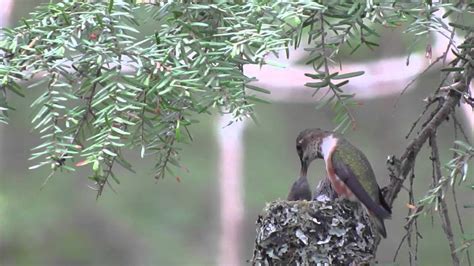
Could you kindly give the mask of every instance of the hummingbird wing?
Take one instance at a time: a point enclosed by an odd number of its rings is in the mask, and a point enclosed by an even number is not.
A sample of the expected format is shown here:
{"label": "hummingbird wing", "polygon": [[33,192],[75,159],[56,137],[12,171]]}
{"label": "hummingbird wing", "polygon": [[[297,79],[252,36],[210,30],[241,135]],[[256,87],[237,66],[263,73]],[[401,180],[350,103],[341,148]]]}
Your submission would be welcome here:
{"label": "hummingbird wing", "polygon": [[[379,197],[380,189],[376,183],[370,183],[364,187],[359,180],[357,175],[354,170],[349,164],[345,162],[345,156],[338,156],[340,155],[337,149],[336,150],[331,157],[331,160],[334,171],[338,178],[346,184],[351,191],[357,198],[360,201],[377,217],[380,219],[388,219],[391,215],[390,211],[386,209],[380,204],[379,200],[376,200],[368,193],[375,194],[374,197]],[[373,182],[375,182],[375,177],[373,177]],[[367,191],[367,189],[372,190],[376,191]],[[369,174],[367,173],[358,173],[361,174]]]}

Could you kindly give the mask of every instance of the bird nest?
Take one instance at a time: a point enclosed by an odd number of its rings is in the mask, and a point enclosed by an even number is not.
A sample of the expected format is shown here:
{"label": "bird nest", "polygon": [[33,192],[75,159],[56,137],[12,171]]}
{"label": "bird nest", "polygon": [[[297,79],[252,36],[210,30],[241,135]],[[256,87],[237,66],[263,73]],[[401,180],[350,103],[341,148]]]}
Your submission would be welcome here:
{"label": "bird nest", "polygon": [[289,201],[279,200],[269,203],[257,220],[257,233],[252,261],[253,265],[347,265],[353,263],[358,265],[373,262],[377,246],[380,239],[374,225],[366,213],[359,204],[340,199],[333,200],[324,197],[311,201]]}

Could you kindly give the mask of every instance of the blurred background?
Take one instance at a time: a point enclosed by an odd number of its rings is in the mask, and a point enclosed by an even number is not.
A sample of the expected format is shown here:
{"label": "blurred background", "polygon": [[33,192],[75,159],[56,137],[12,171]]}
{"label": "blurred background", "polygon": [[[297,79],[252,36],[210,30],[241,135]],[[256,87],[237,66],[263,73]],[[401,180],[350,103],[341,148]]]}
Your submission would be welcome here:
{"label": "blurred background", "polygon": [[[13,98],[11,104],[18,110],[11,113],[10,125],[0,127],[0,265],[223,265],[235,263],[231,256],[237,256],[238,264],[245,265],[252,255],[256,218],[267,202],[286,197],[290,186],[299,172],[299,164],[294,146],[297,133],[308,127],[334,128],[332,121],[334,114],[329,107],[315,110],[316,98],[311,98],[311,91],[303,86],[301,65],[286,62],[289,68],[275,70],[250,68],[245,70],[262,80],[261,84],[274,92],[271,104],[261,104],[255,108],[259,124],[249,121],[223,129],[224,121],[217,115],[196,117],[202,122],[192,128],[194,142],[182,146],[182,161],[188,170],[181,171],[178,179],[170,177],[157,181],[153,178],[153,158],[139,160],[139,151],[130,151],[129,156],[137,172],[133,174],[121,169],[116,173],[122,184],[114,186],[115,192],[108,188],[100,199],[96,200],[96,192],[87,187],[93,185],[84,172],[58,174],[40,191],[48,170],[28,171],[30,149],[39,143],[38,135],[31,132],[31,112],[29,105],[40,92],[31,89],[25,99]],[[388,184],[388,173],[384,164],[389,154],[400,155],[408,142],[405,137],[411,125],[425,106],[422,100],[431,93],[440,80],[436,70],[427,73],[409,90],[399,98],[399,92],[410,79],[403,77],[397,80],[398,70],[413,75],[420,69],[404,68],[409,40],[401,39],[400,30],[380,29],[382,34],[380,48],[374,51],[363,49],[354,57],[350,58],[352,65],[380,64],[399,56],[401,61],[396,64],[385,64],[357,80],[354,91],[361,90],[360,107],[353,110],[358,123],[356,130],[347,132],[348,139],[363,150],[371,162],[381,186]],[[419,228],[423,237],[419,245],[420,265],[451,265],[449,250],[437,214],[420,218]],[[392,219],[387,222],[388,238],[382,241],[377,255],[380,265],[391,264],[396,249],[405,232],[404,227],[408,199],[406,193],[402,191],[395,203]],[[49,1],[23,0],[12,1],[0,0],[3,10],[13,10],[10,17],[0,12],[4,25],[14,26],[40,3]],[[431,162],[426,148],[417,158],[415,186],[418,200],[431,184]],[[442,159],[446,163],[452,155],[449,148],[453,140],[452,121],[443,125],[438,133]],[[467,233],[474,234],[474,209],[461,209]],[[310,173],[313,187],[324,174],[323,161],[312,163]],[[472,191],[463,187],[457,190],[460,205],[474,203]],[[458,112],[459,117],[472,139],[472,130],[465,113]],[[398,260],[399,265],[407,264],[408,250],[402,247]],[[461,238],[452,208],[452,221],[459,245]],[[389,76],[395,80],[373,83],[378,76]],[[418,60],[425,60],[423,54],[426,44],[421,43],[416,51],[421,52]]]}

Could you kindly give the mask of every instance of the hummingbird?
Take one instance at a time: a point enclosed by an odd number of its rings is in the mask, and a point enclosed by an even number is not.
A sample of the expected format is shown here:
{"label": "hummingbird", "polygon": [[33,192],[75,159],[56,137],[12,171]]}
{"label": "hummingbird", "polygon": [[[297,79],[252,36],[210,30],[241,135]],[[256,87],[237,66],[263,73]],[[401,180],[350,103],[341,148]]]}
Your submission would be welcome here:
{"label": "hummingbird", "polygon": [[306,200],[308,201],[312,200],[312,197],[310,188],[306,175],[300,175],[300,176],[293,184],[287,197],[288,202],[289,201]]}
{"label": "hummingbird", "polygon": [[384,219],[390,218],[391,214],[391,210],[386,202],[376,181],[375,175],[371,166],[365,155],[357,148],[339,134],[331,131],[327,131],[317,128],[303,130],[298,136],[296,142],[296,147],[301,165],[301,178],[306,177],[308,168],[311,162],[316,159],[324,159],[328,178],[338,197],[344,198],[362,203],[370,216],[375,217],[374,220],[379,233],[386,239],[386,231],[384,223]]}

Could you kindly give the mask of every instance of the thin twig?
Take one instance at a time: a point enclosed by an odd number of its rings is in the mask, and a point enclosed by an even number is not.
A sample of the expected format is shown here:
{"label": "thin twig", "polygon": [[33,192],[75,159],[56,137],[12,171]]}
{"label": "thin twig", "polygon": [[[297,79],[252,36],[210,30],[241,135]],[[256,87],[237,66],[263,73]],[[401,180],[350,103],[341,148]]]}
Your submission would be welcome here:
{"label": "thin twig", "polygon": [[[465,232],[461,216],[457,199],[456,190],[454,185],[453,184],[452,189],[453,199],[455,207],[455,210],[459,226],[460,230],[462,235],[465,235]],[[472,265],[471,258],[470,254],[469,249],[466,249],[466,255],[468,263],[469,266],[471,266]]]}
{"label": "thin twig", "polygon": [[392,261],[395,262],[403,244],[406,239],[407,239],[408,233],[405,233],[405,234],[402,238],[397,248]]}
{"label": "thin twig", "polygon": [[[402,238],[397,248],[393,258],[393,262],[395,262],[401,248],[405,240],[407,240],[407,244],[409,249],[409,257],[410,265],[416,265],[417,259],[419,238],[422,238],[418,230],[418,226],[417,221],[418,215],[416,214],[422,210],[422,208],[416,208],[414,209],[408,208],[407,222],[404,226],[406,233]],[[413,185],[413,181],[415,177],[415,167],[414,164],[411,171],[410,180],[410,186],[407,190],[409,197],[409,204],[414,207],[415,198],[414,200]],[[412,244],[412,240],[411,240],[413,229],[413,225],[415,228],[415,247],[413,250]]]}
{"label": "thin twig", "polygon": [[[323,59],[325,70],[326,75],[330,75],[330,72],[328,60],[326,56],[326,51],[325,34],[324,21],[323,12],[320,12],[321,28],[320,26],[321,34],[321,46],[323,55]],[[333,93],[345,110],[351,122],[352,127],[355,128],[356,124],[356,120],[350,109],[347,105],[345,101],[344,101],[336,90],[334,90],[331,86],[327,86]]]}
{"label": "thin twig", "polygon": [[[418,234],[418,231],[415,231],[415,248],[413,248],[412,243],[413,224],[417,225],[416,224],[416,219],[417,218],[413,219],[411,223],[407,224],[406,231],[407,229],[407,236],[408,234],[407,240],[409,251],[409,259],[410,265],[416,265],[417,259]],[[415,200],[413,191],[413,182],[415,178],[415,164],[414,162],[410,177],[410,184],[408,193],[409,195],[409,204],[413,206],[415,204]],[[408,213],[408,217],[412,214],[413,210],[409,208]],[[414,229],[417,229],[416,225]]]}
{"label": "thin twig", "polygon": [[[434,111],[430,113],[430,115],[426,120],[426,121],[422,123],[420,131],[421,130],[434,118],[434,117],[440,108],[441,108],[444,101],[445,100],[441,97],[435,97],[437,98],[433,101],[437,101],[438,103],[438,105]],[[418,131],[417,134],[419,133]]]}
{"label": "thin twig", "polygon": [[[459,259],[457,255],[453,232],[448,209],[446,202],[446,197],[439,195],[438,201],[439,205],[439,213],[442,224],[442,227],[447,238],[451,254],[452,261],[454,266],[460,265]],[[432,152],[431,155],[433,162],[435,177],[438,182],[442,176],[441,169],[441,165],[440,161],[438,148],[436,140],[436,133],[434,133],[430,136],[429,140]]]}
{"label": "thin twig", "polygon": [[469,138],[465,132],[463,126],[459,121],[454,111],[452,114],[453,123],[454,123],[455,136],[455,140],[457,140],[457,130],[459,130],[463,136],[464,140],[469,144],[471,145],[470,139]]}
{"label": "thin twig", "polygon": [[169,137],[170,141],[166,153],[164,160],[163,161],[160,157],[160,165],[158,170],[159,172],[155,174],[155,178],[156,180],[163,179],[168,164],[173,150],[173,146],[176,139],[172,137]]}
{"label": "thin twig", "polygon": [[427,72],[437,63],[443,58],[443,56],[439,56],[439,57],[429,65],[419,74],[414,78],[403,88],[401,92],[398,96],[394,105],[394,108],[396,108],[401,98],[408,89],[423,75]]}
{"label": "thin twig", "polygon": [[[97,87],[99,81],[96,80],[92,85],[91,92],[86,104],[86,110],[82,117],[76,130],[71,141],[72,145],[73,144],[75,143],[81,145],[78,142],[79,135],[82,128],[86,122],[88,118],[88,115],[91,114],[93,115],[92,106],[92,102],[94,98]],[[98,78],[101,74],[101,67],[98,67],[95,77]]]}
{"label": "thin twig", "polygon": [[410,266],[415,265],[413,259],[414,255],[413,257],[412,239],[411,241],[412,235],[412,228],[411,225],[408,229],[407,234],[407,241],[409,257],[409,264]]}
{"label": "thin twig", "polygon": [[98,183],[98,188],[96,197],[96,201],[102,194],[103,190],[105,186],[108,182],[108,177],[111,175],[112,169],[116,159],[114,156],[111,161],[108,164],[108,169],[104,172],[106,172],[106,174],[103,178],[103,180],[100,180],[96,183]]}
{"label": "thin twig", "polygon": [[[451,33],[448,44],[445,51],[443,55],[443,66],[446,62],[447,56],[451,47],[454,43],[455,32],[455,28],[453,27],[452,26]],[[460,14],[458,13],[456,17],[455,21],[459,18]],[[457,7],[460,3],[462,0],[455,5]],[[457,48],[456,46],[453,47]]]}
{"label": "thin twig", "polygon": [[[457,199],[456,188],[453,184],[452,188],[452,192],[455,209],[456,214],[460,231],[463,236],[465,235],[465,232],[459,208],[459,205]],[[463,133],[462,125],[459,124],[459,121],[457,121],[455,113],[453,111],[452,118],[453,116],[454,132],[454,140],[458,140],[458,130],[459,128],[466,139],[468,142],[468,140],[464,132]],[[472,265],[469,249],[466,249],[466,255],[468,263],[469,266],[473,266]],[[458,155],[455,151],[453,154],[453,158],[454,158]],[[455,144],[454,147],[455,148],[459,145]]]}
{"label": "thin twig", "polygon": [[[426,113],[429,109],[429,107],[439,98],[429,99],[428,97],[427,103],[425,106],[424,110],[422,112],[414,122],[411,126],[406,136],[405,135],[405,139],[408,139],[411,134],[421,119]],[[432,114],[435,114],[437,112],[432,112]]]}
{"label": "thin twig", "polygon": [[421,236],[418,229],[418,220],[416,219],[414,220],[415,228],[415,238],[415,262],[419,261],[418,260],[418,252],[419,244],[419,240],[421,237]]}
{"label": "thin twig", "polygon": [[[141,118],[142,120],[140,125],[140,129],[141,147],[142,151],[141,152],[141,156],[144,157],[145,151],[145,146],[146,148],[145,142],[146,144],[145,135],[145,130],[144,126],[145,116],[145,108],[146,104],[147,94],[146,92],[142,93],[144,94],[143,102],[144,106],[142,109],[141,114]],[[158,100],[159,102],[159,98],[158,96]],[[158,105],[157,107],[159,107]]]}

